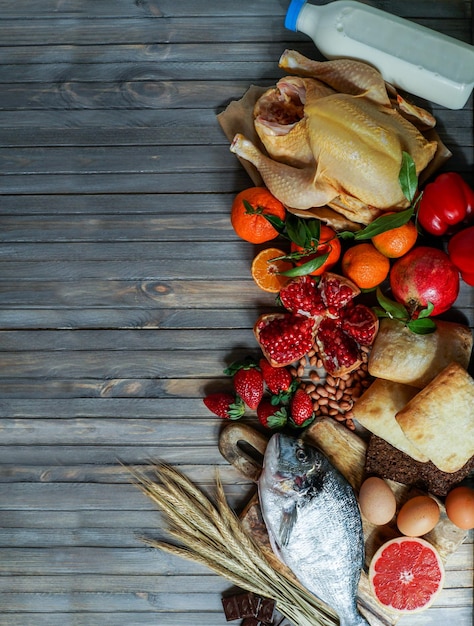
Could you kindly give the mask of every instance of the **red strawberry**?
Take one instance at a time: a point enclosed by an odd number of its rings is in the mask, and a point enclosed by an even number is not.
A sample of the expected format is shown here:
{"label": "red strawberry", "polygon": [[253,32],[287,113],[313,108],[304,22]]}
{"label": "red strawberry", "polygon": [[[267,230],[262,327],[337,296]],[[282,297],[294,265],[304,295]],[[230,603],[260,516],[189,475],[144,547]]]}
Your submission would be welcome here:
{"label": "red strawberry", "polygon": [[236,420],[243,416],[245,409],[243,402],[240,397],[236,397],[234,394],[225,392],[215,392],[217,393],[208,394],[203,400],[204,403],[209,410],[218,416],[224,419]]}
{"label": "red strawberry", "polygon": [[233,381],[236,393],[240,396],[250,409],[256,409],[261,401],[264,392],[263,377],[261,371],[253,367],[246,369],[240,369],[234,374]]}
{"label": "red strawberry", "polygon": [[255,410],[259,404],[262,398],[264,390],[264,383],[262,373],[253,359],[250,356],[243,361],[236,361],[223,371],[225,373],[233,376],[233,380],[234,388],[236,392],[250,409]]}
{"label": "red strawberry", "polygon": [[307,426],[314,418],[314,414],[313,403],[310,397],[303,388],[298,388],[295,392],[290,402],[291,421],[293,425],[299,428]]}
{"label": "red strawberry", "polygon": [[281,405],[273,405],[269,399],[263,399],[257,408],[257,416],[260,422],[264,427],[272,429],[279,428],[285,425],[287,421],[287,411],[285,407]]}
{"label": "red strawberry", "polygon": [[261,358],[259,363],[263,376],[264,381],[268,389],[272,394],[280,396],[280,400],[288,399],[288,394],[294,390],[294,386],[298,384],[297,380],[292,375],[286,367],[273,367],[266,358]]}

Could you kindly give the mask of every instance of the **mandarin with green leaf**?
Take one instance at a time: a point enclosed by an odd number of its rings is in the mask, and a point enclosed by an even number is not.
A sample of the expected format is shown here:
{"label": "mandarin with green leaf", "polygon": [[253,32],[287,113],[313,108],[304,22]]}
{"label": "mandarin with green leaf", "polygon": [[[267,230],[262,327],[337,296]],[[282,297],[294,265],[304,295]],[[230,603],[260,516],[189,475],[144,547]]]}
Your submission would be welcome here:
{"label": "mandarin with green leaf", "polygon": [[274,239],[279,235],[279,231],[274,227],[267,217],[274,218],[282,222],[285,220],[286,210],[283,204],[264,187],[252,187],[242,191],[234,198],[231,210],[231,223],[237,235],[248,242],[256,244],[263,243]]}

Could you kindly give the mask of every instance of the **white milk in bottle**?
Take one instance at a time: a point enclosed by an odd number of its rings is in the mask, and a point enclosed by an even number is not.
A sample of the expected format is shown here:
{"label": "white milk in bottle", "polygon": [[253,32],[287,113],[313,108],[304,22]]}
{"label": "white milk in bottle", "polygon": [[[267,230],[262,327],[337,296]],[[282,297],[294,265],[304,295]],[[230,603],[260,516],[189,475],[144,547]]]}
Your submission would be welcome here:
{"label": "white milk in bottle", "polygon": [[319,50],[328,59],[345,57],[368,62],[379,70],[386,81],[403,90],[451,109],[460,109],[465,105],[474,86],[474,47],[458,40],[368,5],[352,0],[338,0],[319,6],[309,4],[304,0],[292,0],[285,19],[285,26],[290,30],[303,32],[311,37]]}

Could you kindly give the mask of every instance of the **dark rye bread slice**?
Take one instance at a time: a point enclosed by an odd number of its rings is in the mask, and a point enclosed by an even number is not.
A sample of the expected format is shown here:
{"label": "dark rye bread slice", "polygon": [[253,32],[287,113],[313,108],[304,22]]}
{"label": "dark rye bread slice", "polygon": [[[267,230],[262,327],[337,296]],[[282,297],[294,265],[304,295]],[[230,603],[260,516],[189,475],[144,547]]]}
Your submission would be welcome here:
{"label": "dark rye bread slice", "polygon": [[467,477],[474,468],[474,456],[460,469],[452,473],[447,473],[440,470],[430,461],[426,462],[420,462],[413,459],[408,455],[395,448],[384,440],[371,434],[367,449],[365,465],[365,474],[373,474],[427,491],[434,495],[443,497],[457,484]]}

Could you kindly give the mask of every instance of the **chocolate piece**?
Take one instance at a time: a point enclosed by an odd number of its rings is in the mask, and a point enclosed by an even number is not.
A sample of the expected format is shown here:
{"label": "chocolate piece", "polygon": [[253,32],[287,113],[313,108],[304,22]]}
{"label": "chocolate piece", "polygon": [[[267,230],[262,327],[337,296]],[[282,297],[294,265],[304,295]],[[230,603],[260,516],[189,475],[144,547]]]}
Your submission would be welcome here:
{"label": "chocolate piece", "polygon": [[447,473],[440,470],[430,461],[425,463],[416,461],[406,454],[395,448],[384,440],[371,434],[367,450],[365,468],[366,473],[375,475],[430,492],[434,495],[444,497],[457,484],[467,477],[474,468],[474,456],[459,471],[452,473]]}
{"label": "chocolate piece", "polygon": [[260,597],[255,617],[265,624],[272,624],[273,620],[275,608],[275,601],[268,598]]}
{"label": "chocolate piece", "polygon": [[260,600],[257,596],[251,592],[241,593],[235,595],[222,598],[222,602],[227,622],[228,621],[236,620],[236,619],[256,616]]}
{"label": "chocolate piece", "polygon": [[242,626],[267,626],[268,624],[267,622],[263,622],[258,619],[259,618],[253,617],[249,617],[244,619],[241,625]]}

